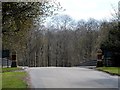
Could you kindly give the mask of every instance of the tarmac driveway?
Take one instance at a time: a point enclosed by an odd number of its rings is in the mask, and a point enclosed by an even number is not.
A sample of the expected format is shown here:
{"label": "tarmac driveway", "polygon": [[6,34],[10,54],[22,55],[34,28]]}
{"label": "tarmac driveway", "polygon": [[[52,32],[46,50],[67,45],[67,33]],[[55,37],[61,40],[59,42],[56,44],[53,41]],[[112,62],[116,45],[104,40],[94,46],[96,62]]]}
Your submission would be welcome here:
{"label": "tarmac driveway", "polygon": [[118,76],[112,76],[108,74],[98,71],[91,69],[76,67],[34,67],[32,68],[28,68],[27,70],[30,76],[33,89],[34,88],[118,88]]}

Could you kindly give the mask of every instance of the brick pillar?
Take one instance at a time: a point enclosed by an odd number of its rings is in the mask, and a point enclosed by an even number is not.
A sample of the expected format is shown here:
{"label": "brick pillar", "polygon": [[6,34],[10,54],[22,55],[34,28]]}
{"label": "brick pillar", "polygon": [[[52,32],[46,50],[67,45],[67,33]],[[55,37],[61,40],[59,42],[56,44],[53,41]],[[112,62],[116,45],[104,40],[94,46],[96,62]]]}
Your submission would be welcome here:
{"label": "brick pillar", "polygon": [[11,67],[17,67],[16,56],[16,52],[13,52],[12,55],[12,62]]}
{"label": "brick pillar", "polygon": [[97,54],[97,67],[102,67],[103,66],[102,55],[102,50],[100,49],[98,49]]}

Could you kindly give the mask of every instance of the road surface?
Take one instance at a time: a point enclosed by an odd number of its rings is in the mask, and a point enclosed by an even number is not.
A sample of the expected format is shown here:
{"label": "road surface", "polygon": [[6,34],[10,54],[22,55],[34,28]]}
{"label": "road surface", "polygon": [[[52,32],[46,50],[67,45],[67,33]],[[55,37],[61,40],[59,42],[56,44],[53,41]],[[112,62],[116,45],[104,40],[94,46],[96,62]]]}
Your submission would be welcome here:
{"label": "road surface", "polygon": [[78,67],[34,67],[32,68],[28,68],[27,70],[30,76],[31,80],[32,88],[118,88],[118,76],[112,76],[108,74],[98,71],[96,71],[92,69],[83,68],[82,66],[82,68]]}

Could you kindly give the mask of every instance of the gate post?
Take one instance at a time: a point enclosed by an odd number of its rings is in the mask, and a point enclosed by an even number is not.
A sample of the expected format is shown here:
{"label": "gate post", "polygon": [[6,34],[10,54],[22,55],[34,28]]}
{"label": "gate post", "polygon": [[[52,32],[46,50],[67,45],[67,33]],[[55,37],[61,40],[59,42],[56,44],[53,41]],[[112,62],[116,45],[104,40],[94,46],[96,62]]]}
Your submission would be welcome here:
{"label": "gate post", "polygon": [[12,52],[12,62],[11,67],[17,67],[16,56],[16,52]]}
{"label": "gate post", "polygon": [[103,67],[102,55],[102,51],[103,50],[99,49],[97,51],[97,66],[95,67]]}

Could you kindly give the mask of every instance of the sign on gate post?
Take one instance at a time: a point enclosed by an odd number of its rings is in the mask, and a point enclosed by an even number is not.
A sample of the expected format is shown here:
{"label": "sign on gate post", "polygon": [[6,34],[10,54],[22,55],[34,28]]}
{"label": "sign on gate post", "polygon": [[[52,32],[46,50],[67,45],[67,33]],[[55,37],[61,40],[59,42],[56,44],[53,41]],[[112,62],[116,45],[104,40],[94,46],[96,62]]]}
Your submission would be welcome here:
{"label": "sign on gate post", "polygon": [[112,58],[112,52],[107,50],[104,50],[104,60],[105,66],[112,66],[113,65]]}
{"label": "sign on gate post", "polygon": [[10,53],[10,51],[8,50],[2,50],[2,58],[4,58],[9,57]]}
{"label": "sign on gate post", "polygon": [[[6,49],[7,50],[2,50],[2,66],[4,66],[5,63],[8,68],[9,66],[9,62],[8,58],[10,57],[10,51]],[[6,58],[7,61],[5,61],[7,62],[3,61],[3,58]],[[6,59],[4,59],[4,60],[5,60]]]}

